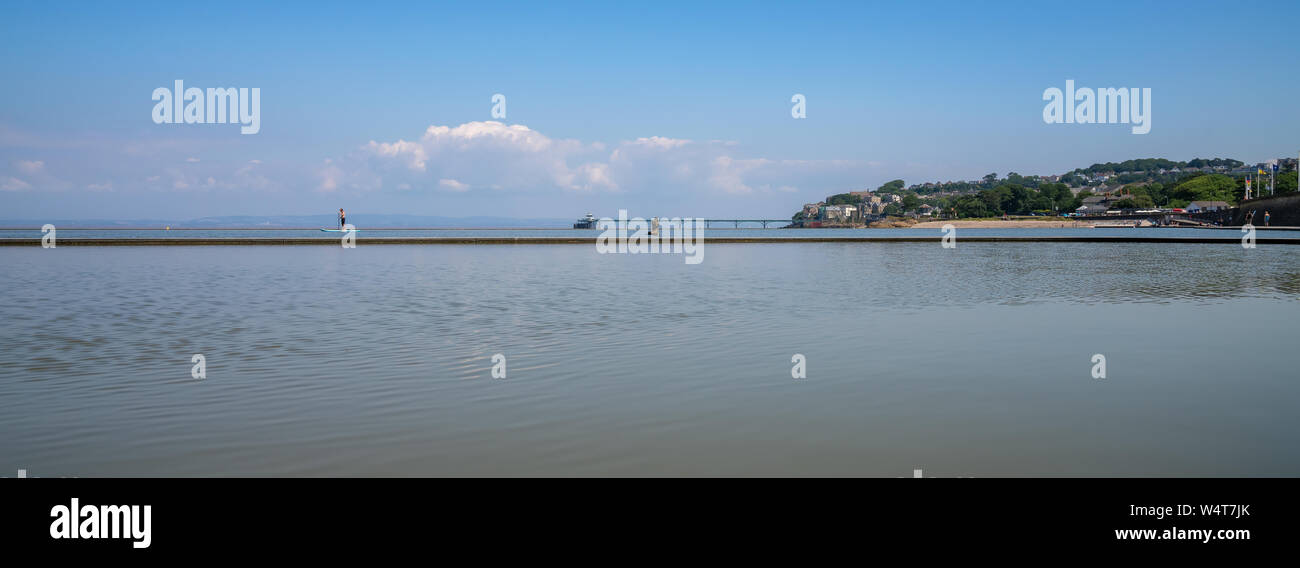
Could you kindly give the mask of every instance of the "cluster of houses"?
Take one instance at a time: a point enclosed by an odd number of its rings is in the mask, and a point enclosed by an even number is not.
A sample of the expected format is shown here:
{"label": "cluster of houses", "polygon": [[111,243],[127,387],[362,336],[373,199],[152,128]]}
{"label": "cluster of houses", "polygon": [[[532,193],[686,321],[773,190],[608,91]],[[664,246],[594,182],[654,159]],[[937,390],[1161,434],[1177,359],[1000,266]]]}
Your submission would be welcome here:
{"label": "cluster of houses", "polygon": [[[930,182],[914,184],[906,188],[911,191],[933,197],[955,196],[970,193],[969,189],[954,190],[950,188],[956,185],[963,185],[967,188],[980,186],[987,183],[987,179],[980,180],[966,180],[939,182]],[[1065,176],[1059,175],[1031,175],[1022,177],[1023,179],[1036,180],[1040,183],[1052,183],[1059,182]]]}
{"label": "cluster of houses", "polygon": [[1161,168],[1157,170],[1139,171],[1108,171],[1095,173],[1091,175],[1084,173],[1077,174],[1086,183],[1092,185],[1106,182],[1116,177],[1125,176],[1133,174],[1156,174],[1161,175],[1187,173],[1221,173],[1226,174],[1243,172],[1248,170],[1253,171],[1253,166],[1241,166],[1235,169],[1231,169],[1226,166],[1220,165],[1216,166],[1207,166],[1199,167],[1189,166],[1169,168]]}
{"label": "cluster of houses", "polygon": [[1194,201],[1181,210],[1175,209],[1153,209],[1135,210],[1121,209],[1117,207],[1116,203],[1130,196],[1105,194],[1083,198],[1081,206],[1076,209],[1075,214],[1081,216],[1132,213],[1198,213],[1225,210],[1232,207],[1229,203],[1221,201]]}
{"label": "cluster of houses", "polygon": [[[1223,173],[1228,174],[1252,173],[1271,168],[1275,161],[1280,172],[1296,170],[1299,161],[1295,158],[1279,158],[1266,164],[1244,165],[1234,168],[1222,165],[1197,167],[1188,166],[1148,171],[1107,171],[1090,174],[1080,172],[1062,175],[1032,175],[1023,177],[1045,183],[1068,182],[1075,193],[1087,189],[1101,194],[1085,198],[1073,214],[1079,216],[1132,213],[1200,213],[1231,209],[1231,204],[1221,201],[1196,201],[1181,209],[1119,209],[1115,204],[1130,196],[1117,194],[1124,187],[1119,178],[1133,174]],[[863,224],[884,216],[885,207],[903,201],[900,195],[889,193],[878,194],[872,191],[850,191],[851,203],[828,205],[826,201],[805,204],[797,219],[807,226],[833,226]],[[931,198],[969,194],[970,189],[951,187],[957,185],[975,186],[989,183],[987,178],[966,182],[927,183],[911,185],[908,189]],[[939,208],[923,203],[912,216],[926,217],[940,214]]]}
{"label": "cluster of houses", "polygon": [[[1221,165],[1197,167],[1191,166],[1168,168],[1162,168],[1152,171],[1111,171],[1099,172],[1091,175],[1084,173],[1079,174],[1080,178],[1090,185],[1105,183],[1113,178],[1133,174],[1150,174],[1154,173],[1159,175],[1189,173],[1248,174],[1252,174],[1260,170],[1268,171],[1275,161],[1278,165],[1278,171],[1291,171],[1297,168],[1297,158],[1280,158],[1252,165],[1243,165],[1233,168]],[[1058,179],[1062,176],[1052,176]],[[1045,176],[1039,176],[1041,180]]]}
{"label": "cluster of houses", "polygon": [[[848,194],[858,201],[854,204],[844,204],[828,205],[825,201],[804,204],[801,214],[802,220],[812,226],[862,224],[884,216],[885,208],[892,204],[902,203],[902,196],[895,194],[877,194],[871,191],[853,191]],[[916,213],[920,216],[931,216],[938,213],[939,209],[927,204],[922,204]]]}

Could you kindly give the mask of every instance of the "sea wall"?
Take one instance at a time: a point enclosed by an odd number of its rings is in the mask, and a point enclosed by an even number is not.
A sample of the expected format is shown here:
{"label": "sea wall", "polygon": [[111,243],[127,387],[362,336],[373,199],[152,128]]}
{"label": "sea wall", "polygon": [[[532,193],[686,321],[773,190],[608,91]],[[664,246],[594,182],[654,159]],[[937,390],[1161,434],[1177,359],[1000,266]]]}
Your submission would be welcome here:
{"label": "sea wall", "polygon": [[1240,225],[1244,224],[1247,213],[1255,210],[1254,225],[1261,227],[1264,223],[1264,215],[1266,211],[1270,214],[1270,224],[1276,226],[1300,226],[1300,193],[1289,194],[1252,200],[1244,202],[1233,212],[1231,225]]}

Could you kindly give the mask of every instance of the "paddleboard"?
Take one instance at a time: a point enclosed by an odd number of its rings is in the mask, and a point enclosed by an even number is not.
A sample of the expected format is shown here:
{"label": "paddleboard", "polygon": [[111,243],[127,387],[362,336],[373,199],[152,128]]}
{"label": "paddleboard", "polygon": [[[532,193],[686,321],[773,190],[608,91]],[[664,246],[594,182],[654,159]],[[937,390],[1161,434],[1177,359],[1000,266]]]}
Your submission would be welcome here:
{"label": "paddleboard", "polygon": [[320,231],[325,232],[348,232],[347,230],[339,229],[320,229]]}

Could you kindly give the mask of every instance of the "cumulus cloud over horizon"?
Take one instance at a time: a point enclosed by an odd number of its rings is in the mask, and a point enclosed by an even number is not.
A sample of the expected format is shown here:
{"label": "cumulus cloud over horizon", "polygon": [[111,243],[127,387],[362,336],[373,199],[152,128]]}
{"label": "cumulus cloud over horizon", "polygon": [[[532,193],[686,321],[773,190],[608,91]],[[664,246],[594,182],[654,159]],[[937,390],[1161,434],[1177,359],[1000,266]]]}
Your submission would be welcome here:
{"label": "cumulus cloud over horizon", "polygon": [[574,193],[660,193],[734,195],[796,191],[802,177],[861,167],[857,162],[837,160],[788,160],[740,157],[735,142],[680,139],[655,135],[619,142],[609,149],[603,143],[553,138],[519,123],[510,125],[495,121],[475,121],[456,126],[430,125],[417,140],[371,141],[344,158],[327,160],[318,171],[318,190],[332,192],[344,189],[371,191],[390,189],[467,192],[501,190],[533,192],[551,190]]}
{"label": "cumulus cloud over horizon", "polygon": [[611,182],[603,165],[595,160],[601,149],[599,144],[587,145],[575,140],[553,139],[523,125],[507,125],[493,120],[452,126],[430,125],[418,140],[371,141],[343,158],[328,160],[318,173],[321,182],[316,188],[325,191],[348,189],[367,191],[400,188],[462,192],[478,189],[537,190],[551,188],[573,191],[608,190],[618,189]]}
{"label": "cumulus cloud over horizon", "polygon": [[127,210],[166,202],[176,210],[190,210],[188,203],[217,203],[234,211],[270,211],[311,209],[338,202],[365,202],[377,210],[457,208],[466,211],[490,208],[509,215],[562,215],[577,209],[633,207],[732,215],[746,210],[757,216],[780,213],[832,193],[865,188],[876,178],[902,177],[878,162],[855,160],[806,160],[757,155],[736,141],[671,137],[659,133],[612,142],[558,138],[524,125],[472,120],[461,125],[427,125],[416,137],[357,141],[350,151],[279,157],[274,147],[239,147],[224,140],[154,139],[87,144],[67,149],[0,147],[0,192],[27,200],[22,203],[33,210],[100,210],[106,205]]}

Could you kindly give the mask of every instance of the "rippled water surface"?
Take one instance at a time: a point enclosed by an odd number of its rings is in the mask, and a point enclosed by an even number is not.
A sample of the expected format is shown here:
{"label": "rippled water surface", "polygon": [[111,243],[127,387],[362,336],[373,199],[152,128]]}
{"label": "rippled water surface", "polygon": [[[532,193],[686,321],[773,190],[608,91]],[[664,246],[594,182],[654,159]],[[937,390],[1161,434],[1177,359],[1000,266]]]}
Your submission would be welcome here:
{"label": "rippled water surface", "polygon": [[[0,308],[0,467],[37,476],[195,475],[911,475],[914,468],[936,476],[1049,475],[1299,475],[1300,466],[1300,376],[1295,367],[1300,301],[1300,247],[1185,244],[965,243],[950,251],[930,242],[708,245],[702,265],[686,265],[680,255],[599,255],[589,246],[183,247],[1,248],[0,282],[7,294]],[[807,380],[790,378],[794,353],[807,357]],[[195,353],[206,356],[207,379],[189,378]],[[507,357],[507,379],[489,376],[496,352]],[[1092,379],[1093,354],[1107,357],[1107,379]]]}
{"label": "rippled water surface", "polygon": [[[56,229],[56,238],[93,239],[231,239],[318,238],[324,241],[339,240],[342,234],[314,229],[197,229],[175,230],[141,229]],[[957,230],[958,236],[1007,237],[1011,236],[1082,237],[1135,237],[1241,239],[1240,229],[1156,228],[1109,227],[1105,228],[1018,228],[962,228]],[[726,224],[718,223],[702,232],[704,238],[714,237],[723,238],[760,237],[790,239],[797,238],[875,238],[930,237],[938,239],[945,233],[940,228],[846,229],[771,229],[748,227],[734,228]],[[604,231],[593,229],[373,229],[359,228],[355,236],[361,239],[375,239],[405,237],[450,238],[517,238],[595,238]],[[38,229],[0,229],[0,239],[40,239],[44,234]],[[1257,237],[1300,239],[1300,231],[1257,228]]]}

